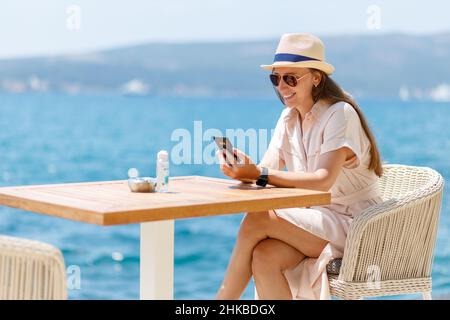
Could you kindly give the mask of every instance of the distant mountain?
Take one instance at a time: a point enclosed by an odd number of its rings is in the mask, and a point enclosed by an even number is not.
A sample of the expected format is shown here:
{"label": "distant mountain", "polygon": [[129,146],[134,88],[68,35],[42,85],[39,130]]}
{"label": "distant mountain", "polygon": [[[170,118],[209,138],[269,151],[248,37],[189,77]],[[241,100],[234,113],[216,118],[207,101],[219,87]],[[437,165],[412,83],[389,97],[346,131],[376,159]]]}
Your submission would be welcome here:
{"label": "distant mountain", "polygon": [[[0,90],[16,92],[29,91],[63,91],[71,93],[86,92],[121,92],[127,94],[190,95],[223,95],[252,96],[273,94],[266,71],[260,69],[259,64],[271,63],[278,39],[263,41],[212,43],[152,43],[83,54],[58,56],[0,60]],[[398,97],[399,93],[402,98],[445,97],[450,88],[450,33],[423,36],[399,34],[379,35],[357,35],[322,37],[327,49],[327,59],[337,68],[334,77],[347,91],[358,97]]]}

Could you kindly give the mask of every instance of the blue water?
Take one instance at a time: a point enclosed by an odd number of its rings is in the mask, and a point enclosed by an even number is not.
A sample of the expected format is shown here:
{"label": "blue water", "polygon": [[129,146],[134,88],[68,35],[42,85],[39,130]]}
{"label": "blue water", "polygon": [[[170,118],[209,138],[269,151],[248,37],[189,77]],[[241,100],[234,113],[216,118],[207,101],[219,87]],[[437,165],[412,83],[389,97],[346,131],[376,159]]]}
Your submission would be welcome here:
{"label": "blue water", "polygon": [[[203,129],[217,128],[223,131],[227,128],[273,128],[282,108],[275,98],[182,98],[102,96],[72,96],[53,94],[28,94],[18,95],[0,94],[0,186],[125,179],[129,168],[136,167],[142,175],[155,176],[155,156],[159,149],[171,149],[176,143],[170,140],[171,134],[176,128],[185,128],[192,132],[194,120],[202,120]],[[0,207],[0,234],[29,238],[48,242],[62,249],[66,264],[78,266],[81,271],[81,288],[68,291],[71,299],[137,299],[139,290],[139,225],[99,227],[4,207]],[[450,107],[449,103],[382,101],[359,101],[377,138],[385,162],[434,167],[449,181],[450,177],[450,133],[449,129]],[[242,214],[181,220],[175,223],[175,299],[212,299],[222,279],[235,239]],[[450,203],[446,188],[442,211],[433,270],[433,292],[438,295],[450,292]],[[222,177],[216,165],[171,165],[171,175],[203,175]],[[249,299],[254,297],[251,283],[242,297]]]}

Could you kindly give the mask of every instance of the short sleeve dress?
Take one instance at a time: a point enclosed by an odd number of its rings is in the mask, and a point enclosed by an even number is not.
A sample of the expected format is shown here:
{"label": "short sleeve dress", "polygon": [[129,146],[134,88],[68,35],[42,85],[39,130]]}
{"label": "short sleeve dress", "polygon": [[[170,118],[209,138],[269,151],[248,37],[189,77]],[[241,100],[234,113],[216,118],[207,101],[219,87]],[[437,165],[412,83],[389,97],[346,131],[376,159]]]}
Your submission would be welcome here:
{"label": "short sleeve dress", "polygon": [[328,241],[327,245],[318,258],[306,258],[295,267],[284,272],[288,282],[294,299],[330,299],[330,294],[326,269],[327,263],[332,259],[342,257],[348,230],[353,218],[365,209],[382,201],[378,188],[378,177],[373,170],[368,169],[370,161],[370,143],[361,124],[358,114],[352,106],[345,102],[340,102],[330,105],[320,99],[305,116],[302,129],[299,112],[294,108],[285,108],[281,114],[269,145],[270,152],[277,154],[285,163],[288,171],[301,172],[314,172],[317,168],[320,155],[344,147],[349,147],[356,155],[346,161],[336,181],[330,190],[331,196],[331,204],[304,208],[291,208],[274,210],[278,216],[315,235]]}

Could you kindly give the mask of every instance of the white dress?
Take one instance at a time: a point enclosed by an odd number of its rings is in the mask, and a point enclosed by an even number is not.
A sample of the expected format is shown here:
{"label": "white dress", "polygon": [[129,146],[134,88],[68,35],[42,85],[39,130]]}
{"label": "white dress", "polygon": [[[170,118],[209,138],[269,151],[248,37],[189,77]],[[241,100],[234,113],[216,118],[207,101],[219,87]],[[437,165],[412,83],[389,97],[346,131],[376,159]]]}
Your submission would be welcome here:
{"label": "white dress", "polygon": [[331,189],[331,205],[317,206],[305,208],[291,208],[274,210],[276,214],[299,227],[329,242],[318,258],[306,258],[295,267],[284,272],[288,282],[294,299],[330,299],[330,294],[326,269],[326,265],[331,259],[342,257],[348,230],[353,218],[367,207],[382,202],[378,188],[378,176],[368,168],[370,160],[370,143],[363,129],[357,112],[349,103],[341,102],[330,105],[322,101],[318,101],[307,114],[303,123],[304,134],[300,122],[299,112],[294,108],[285,108],[281,114],[276,126],[269,148],[284,160],[288,171],[302,172],[314,172],[317,168],[319,158],[321,154],[344,147],[349,147],[355,153],[354,157],[346,161],[342,170]]}

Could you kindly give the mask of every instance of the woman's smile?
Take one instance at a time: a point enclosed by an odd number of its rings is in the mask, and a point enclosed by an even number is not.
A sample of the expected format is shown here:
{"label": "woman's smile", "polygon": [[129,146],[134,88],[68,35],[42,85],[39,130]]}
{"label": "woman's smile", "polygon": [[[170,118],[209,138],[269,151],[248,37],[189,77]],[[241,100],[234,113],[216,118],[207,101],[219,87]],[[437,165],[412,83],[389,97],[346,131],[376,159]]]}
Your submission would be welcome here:
{"label": "woman's smile", "polygon": [[289,99],[293,98],[296,93],[294,91],[293,93],[285,95],[283,95],[283,97],[285,100],[289,100]]}

